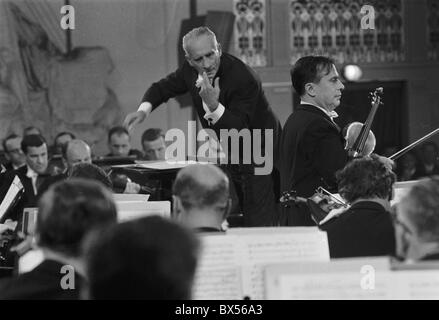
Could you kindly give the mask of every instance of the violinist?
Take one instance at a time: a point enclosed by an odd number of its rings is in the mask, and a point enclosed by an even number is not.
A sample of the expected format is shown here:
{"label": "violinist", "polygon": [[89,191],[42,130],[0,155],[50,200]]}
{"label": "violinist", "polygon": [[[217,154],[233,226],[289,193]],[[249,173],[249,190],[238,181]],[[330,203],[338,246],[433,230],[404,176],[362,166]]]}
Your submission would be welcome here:
{"label": "violinist", "polygon": [[[292,85],[301,98],[301,103],[287,120],[284,127],[281,139],[281,191],[295,190],[298,196],[307,198],[312,196],[320,185],[330,191],[336,191],[336,185],[335,172],[344,167],[348,160],[348,154],[344,146],[344,141],[340,129],[333,119],[337,115],[334,110],[339,106],[344,86],[340,79],[333,61],[327,57],[319,56],[307,56],[299,59],[291,69],[291,75]],[[301,203],[283,209],[280,225],[305,226],[312,226],[316,224],[312,219],[306,204]]]}
{"label": "violinist", "polygon": [[366,157],[358,158],[351,161],[341,170],[336,173],[339,193],[350,204],[350,208],[334,218],[321,225],[321,229],[327,232],[331,258],[391,255],[395,252],[395,233],[392,220],[390,203],[393,185],[396,180],[396,175],[392,172],[391,167],[384,157],[373,155]]}

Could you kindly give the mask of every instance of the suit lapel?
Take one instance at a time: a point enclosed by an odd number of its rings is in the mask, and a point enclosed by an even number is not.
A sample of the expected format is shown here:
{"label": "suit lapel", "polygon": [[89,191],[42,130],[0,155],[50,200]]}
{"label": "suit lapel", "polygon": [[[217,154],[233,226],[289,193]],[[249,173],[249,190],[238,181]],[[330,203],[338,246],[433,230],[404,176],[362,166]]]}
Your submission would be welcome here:
{"label": "suit lapel", "polygon": [[331,126],[335,128],[338,132],[341,132],[341,130],[339,126],[325,113],[321,110],[314,106],[309,104],[300,104],[297,110],[301,110],[319,115],[324,118],[327,122],[331,124]]}

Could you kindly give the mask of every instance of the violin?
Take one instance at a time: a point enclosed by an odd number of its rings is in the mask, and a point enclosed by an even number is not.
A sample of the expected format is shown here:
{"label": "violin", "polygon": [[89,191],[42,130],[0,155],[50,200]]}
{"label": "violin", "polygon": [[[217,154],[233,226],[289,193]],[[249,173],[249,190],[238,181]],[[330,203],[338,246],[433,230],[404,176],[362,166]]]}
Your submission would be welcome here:
{"label": "violin", "polygon": [[348,156],[355,158],[355,157],[368,156],[374,151],[376,144],[376,140],[375,136],[371,130],[371,126],[375,116],[377,110],[380,104],[383,104],[381,100],[381,96],[384,88],[380,87],[375,89],[373,93],[370,93],[372,100],[371,104],[372,106],[371,110],[364,124],[360,122],[354,122],[348,125],[346,132],[345,141],[346,141],[345,148],[348,152]]}
{"label": "violin", "polygon": [[339,199],[322,187],[318,187],[314,195],[309,198],[298,197],[296,194],[296,191],[285,191],[280,199],[280,203],[285,207],[289,207],[293,204],[302,203],[306,203],[311,212],[311,216],[315,223],[318,225],[322,224],[325,220],[329,213],[335,210],[338,212],[342,212],[348,209],[349,205],[340,199]]}

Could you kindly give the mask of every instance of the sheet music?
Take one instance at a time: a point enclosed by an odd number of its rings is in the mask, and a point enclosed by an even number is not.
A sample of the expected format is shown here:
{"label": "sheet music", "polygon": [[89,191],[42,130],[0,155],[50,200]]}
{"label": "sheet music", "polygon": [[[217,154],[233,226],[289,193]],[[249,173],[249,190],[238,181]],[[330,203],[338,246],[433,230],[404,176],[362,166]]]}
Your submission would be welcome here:
{"label": "sheet music", "polygon": [[127,202],[134,201],[144,201],[144,202],[148,201],[148,200],[150,196],[149,194],[123,194],[113,193],[113,197],[115,201]]}
{"label": "sheet music", "polygon": [[118,216],[118,221],[125,221],[143,217],[153,215],[159,215],[163,217],[169,218],[171,215],[171,205],[170,201],[116,201],[117,212]]}
{"label": "sheet music", "polygon": [[[380,300],[397,299],[409,300],[426,299],[439,299],[439,269],[411,270],[395,271],[391,270],[388,258],[335,259],[328,263],[321,263],[283,264],[267,266],[266,271],[267,299],[307,299],[338,299],[345,300],[354,299],[359,300],[376,299]],[[362,272],[364,266],[368,267],[369,272]],[[365,280],[369,281],[372,286],[365,285]]]}
{"label": "sheet music", "polygon": [[439,269],[435,270],[421,270],[399,271],[390,271],[388,276],[391,278],[394,285],[392,299],[411,300],[439,300]]}
{"label": "sheet music", "polygon": [[[246,295],[252,299],[263,299],[265,295],[264,284],[264,266],[269,263],[277,262],[312,261],[329,261],[329,251],[326,233],[320,231],[316,228],[290,228],[251,228],[232,231],[226,235],[216,236],[206,236],[202,238],[204,249],[200,259],[201,270],[197,285],[198,287],[212,288],[212,292],[206,289],[197,291],[199,299],[243,299]],[[225,273],[226,269],[235,283],[229,282],[227,278],[214,284],[219,290],[210,287],[212,282],[219,280]],[[233,296],[219,296],[218,292],[233,292]],[[238,277],[240,281],[236,282]]]}
{"label": "sheet music", "polygon": [[279,299],[286,300],[363,300],[378,299],[376,300],[390,299],[390,285],[389,281],[382,281],[376,284],[373,290],[365,290],[360,287],[361,274],[357,272],[345,273],[340,273],[327,275],[323,274],[314,274],[311,276],[304,276],[300,277],[296,275],[281,276],[278,280],[279,284]]}
{"label": "sheet music", "polygon": [[0,220],[2,220],[7,211],[19,193],[23,188],[21,181],[18,176],[15,176],[3,200],[0,205]]}
{"label": "sheet music", "polygon": [[297,232],[291,231],[287,233],[274,235],[269,234],[250,236],[248,235],[241,239],[244,243],[244,251],[242,257],[244,295],[252,298],[250,299],[264,299],[265,295],[264,282],[264,267],[266,264],[280,262],[313,261],[329,261],[330,257],[326,232],[316,231],[312,232]]}
{"label": "sheet music", "polygon": [[150,162],[138,163],[134,166],[139,168],[143,168],[159,170],[180,169],[192,164],[206,164],[209,162],[199,162],[191,160],[184,161],[168,160],[163,160],[165,161]]}
{"label": "sheet music", "polygon": [[238,238],[224,235],[211,235],[201,236],[202,248],[194,282],[193,291],[193,299],[210,300],[231,300],[242,299],[241,274],[239,263],[239,252],[234,245]]}

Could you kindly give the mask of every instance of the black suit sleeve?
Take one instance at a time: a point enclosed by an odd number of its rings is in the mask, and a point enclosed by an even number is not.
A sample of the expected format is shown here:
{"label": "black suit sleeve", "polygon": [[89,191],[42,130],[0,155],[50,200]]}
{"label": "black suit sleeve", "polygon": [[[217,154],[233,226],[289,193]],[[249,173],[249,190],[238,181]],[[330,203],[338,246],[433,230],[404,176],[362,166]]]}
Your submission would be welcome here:
{"label": "black suit sleeve", "polygon": [[188,90],[185,80],[184,75],[185,72],[190,72],[189,67],[186,63],[176,71],[170,74],[166,77],[157,82],[153,83],[149,89],[147,90],[142,99],[142,102],[150,102],[154,109],[161,104],[167,101],[171,98],[181,95],[189,91]]}

